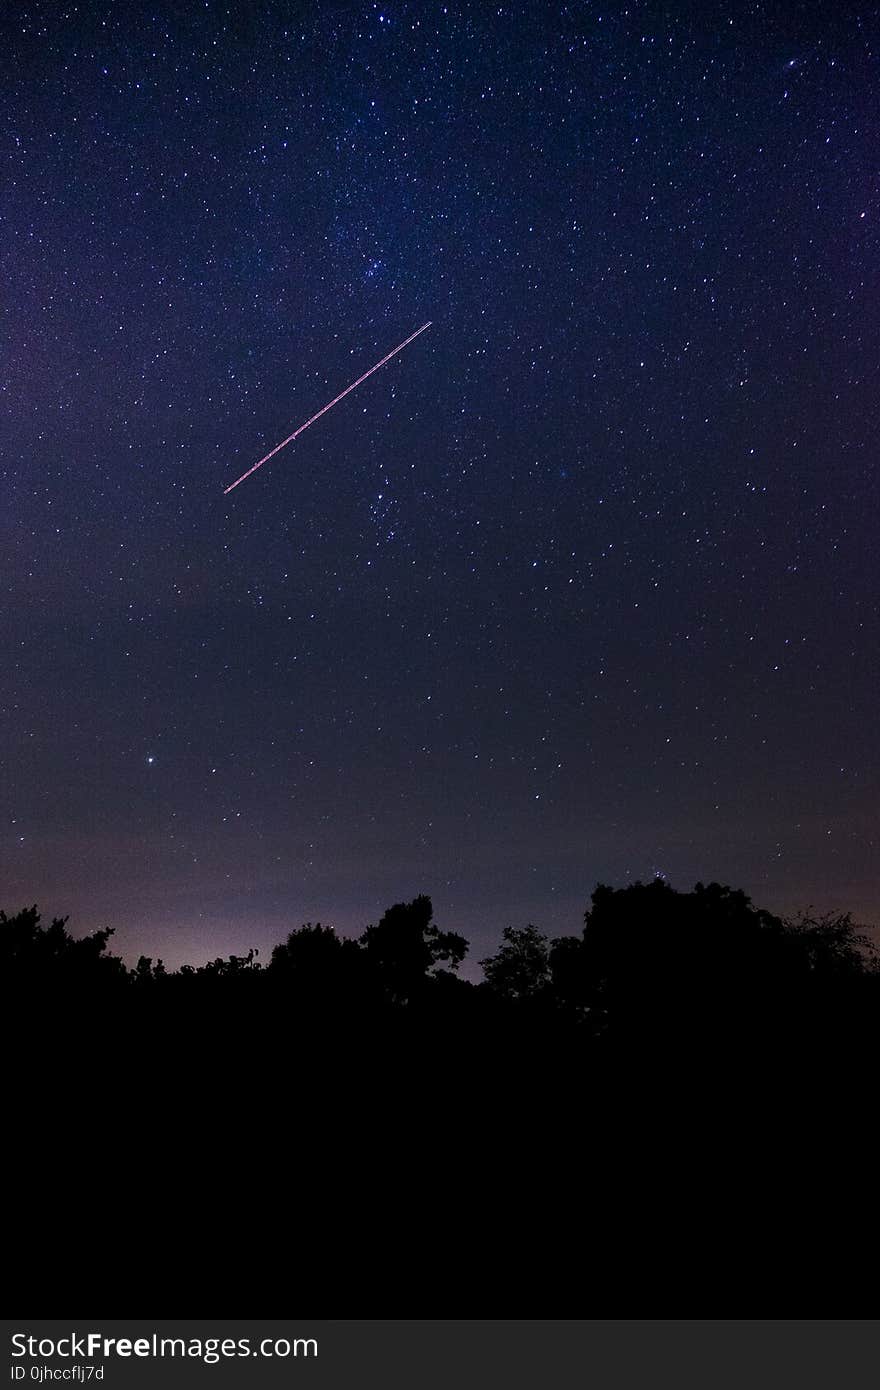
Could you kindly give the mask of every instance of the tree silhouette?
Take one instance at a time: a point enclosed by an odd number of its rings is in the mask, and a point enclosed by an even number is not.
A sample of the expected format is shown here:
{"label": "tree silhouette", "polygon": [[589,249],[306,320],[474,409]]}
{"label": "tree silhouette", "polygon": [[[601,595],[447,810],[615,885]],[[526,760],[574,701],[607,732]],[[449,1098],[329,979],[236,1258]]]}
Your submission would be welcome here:
{"label": "tree silhouette", "polygon": [[269,967],[279,973],[283,972],[313,978],[324,975],[332,975],[342,951],[342,941],[331,927],[309,923],[289,933],[284,943],[274,946]]}
{"label": "tree silhouette", "polygon": [[703,1014],[706,1025],[776,972],[784,951],[782,922],[752,908],[747,895],[716,884],[697,885],[692,894],[680,894],[661,878],[647,884],[637,883],[619,891],[599,884],[585,916],[583,969],[594,1000],[612,1024],[660,1033],[675,1027],[689,1028],[694,1015]]}
{"label": "tree silhouette", "polygon": [[273,949],[267,973],[271,984],[284,992],[302,1014],[314,1014],[319,1010],[350,1013],[361,1007],[368,1007],[375,990],[364,954],[357,942],[341,937],[329,926],[309,923],[289,933],[285,941]]}
{"label": "tree silhouette", "polygon": [[553,997],[565,1010],[578,1017],[585,1017],[597,1002],[596,988],[587,968],[588,961],[582,937],[568,936],[552,940],[549,951],[550,987]]}
{"label": "tree silhouette", "polygon": [[880,966],[877,949],[870,937],[853,922],[851,913],[827,913],[817,917],[809,908],[792,918],[785,920],[784,925],[791,941],[802,952],[810,970],[828,976],[853,976],[876,972]]}
{"label": "tree silhouette", "polygon": [[469,943],[461,936],[451,932],[441,932],[432,922],[433,909],[430,897],[422,895],[407,903],[396,904],[387,910],[377,925],[370,925],[358,940],[367,961],[390,998],[396,1002],[408,1002],[424,985],[430,973],[443,963],[454,971],[466,955]]}
{"label": "tree silhouette", "polygon": [[486,983],[478,988],[454,974],[468,950],[463,936],[437,928],[428,896],[393,905],[357,939],[343,938],[321,923],[292,930],[262,968],[256,950],[168,972],[161,961],[142,955],[131,970],[108,950],[111,927],[74,939],[62,917],[43,927],[36,905],[0,919],[0,956],[5,1006],[28,1026],[43,995],[51,1007],[41,1011],[46,1039],[84,1037],[128,1039],[129,1055],[165,1056],[166,1069],[205,1053],[231,1073],[280,1060],[319,1038],[324,1065],[334,1053],[345,1068],[367,1048],[387,1047],[376,1072],[388,1078],[413,1058],[444,1071],[455,1061],[459,1078],[469,1072],[474,1049],[489,1050],[521,1079],[527,1071],[543,1090],[589,1054],[604,1067],[614,1057],[697,1059],[786,1057],[794,1047],[827,1067],[829,1058],[858,1050],[867,1055],[877,1046],[880,975],[868,938],[847,913],[782,919],[755,907],[745,893],[713,882],[682,894],[660,879],[617,889],[598,884],[584,919],[583,934],[550,941],[533,925],[505,928],[498,951],[481,960]]}
{"label": "tree silhouette", "polygon": [[508,927],[503,930],[503,944],[495,955],[479,961],[489,987],[503,999],[520,1000],[537,997],[546,990],[551,978],[548,941],[532,924],[520,929]]}
{"label": "tree silhouette", "polygon": [[113,928],[100,929],[83,938],[75,939],[66,931],[67,917],[54,919],[48,928],[40,926],[41,916],[35,905],[9,917],[0,909],[0,965],[4,979],[18,987],[25,987],[31,984],[48,985],[81,985],[125,979],[124,962],[106,952],[108,940],[115,933]]}

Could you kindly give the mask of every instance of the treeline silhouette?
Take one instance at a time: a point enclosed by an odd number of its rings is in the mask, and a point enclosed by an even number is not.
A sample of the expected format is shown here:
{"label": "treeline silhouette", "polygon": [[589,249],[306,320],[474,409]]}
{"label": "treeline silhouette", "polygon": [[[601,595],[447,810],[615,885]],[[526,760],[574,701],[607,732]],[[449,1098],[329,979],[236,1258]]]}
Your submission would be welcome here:
{"label": "treeline silhouette", "polygon": [[77,939],[68,932],[66,917],[44,927],[36,906],[0,918],[0,954],[7,1007],[43,1010],[44,1023],[60,1025],[72,1010],[80,1020],[108,1019],[132,1032],[162,1020],[163,1037],[181,1044],[186,1033],[245,1050],[256,1033],[323,1035],[336,1050],[355,1037],[373,1042],[426,1032],[444,1045],[526,1041],[529,1047],[565,1042],[579,1059],[700,1049],[741,1058],[781,1045],[817,1049],[854,1045],[875,1027],[880,994],[878,958],[869,938],[848,913],[782,919],[754,906],[746,893],[713,883],[683,894],[661,879],[620,889],[597,886],[579,934],[550,940],[532,925],[506,928],[498,951],[480,961],[485,981],[475,985],[456,974],[469,949],[464,936],[437,927],[427,895],[395,905],[356,939],[346,939],[322,923],[299,926],[261,962],[257,950],[167,972],[162,961],[142,956],[131,969],[109,949],[112,927]]}
{"label": "treeline silhouette", "polygon": [[[434,923],[429,897],[395,905],[354,940],[318,923],[297,928],[262,961],[255,950],[172,971],[144,956],[131,969],[112,952],[110,927],[76,940],[63,918],[44,925],[35,906],[0,919],[0,951],[12,1132],[7,1193],[25,1218],[23,1291],[109,1295],[112,1286],[188,1306],[310,1310],[316,1316],[606,1315],[853,1314],[866,1305],[867,1287],[844,1251],[875,1202],[863,1162],[871,1151],[880,1017],[880,974],[869,939],[847,914],[782,919],[753,906],[746,894],[714,883],[681,893],[661,881],[596,888],[578,933],[551,941],[532,925],[506,928],[477,985],[458,977],[468,942]],[[82,1283],[82,1241],[93,1243],[105,1273]],[[60,1232],[75,1231],[74,1256],[54,1263]]]}

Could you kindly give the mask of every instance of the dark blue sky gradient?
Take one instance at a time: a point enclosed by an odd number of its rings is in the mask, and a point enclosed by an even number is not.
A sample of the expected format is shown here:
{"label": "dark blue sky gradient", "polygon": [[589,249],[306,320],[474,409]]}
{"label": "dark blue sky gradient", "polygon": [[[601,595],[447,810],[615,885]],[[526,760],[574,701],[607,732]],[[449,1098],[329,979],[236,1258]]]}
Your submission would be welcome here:
{"label": "dark blue sky gradient", "polygon": [[[509,924],[575,932],[593,885],[665,873],[677,887],[717,877],[780,911],[811,903],[878,920],[878,426],[880,422],[880,18],[842,6],[209,4],[25,5],[4,16],[0,91],[2,320],[0,498],[2,688],[0,906],[70,913],[74,931],[115,924],[118,951],[162,955],[170,965],[269,944],[306,919],[357,931],[391,902],[429,892],[439,924],[469,936],[476,960]],[[227,498],[222,488],[427,318],[426,333]]]}

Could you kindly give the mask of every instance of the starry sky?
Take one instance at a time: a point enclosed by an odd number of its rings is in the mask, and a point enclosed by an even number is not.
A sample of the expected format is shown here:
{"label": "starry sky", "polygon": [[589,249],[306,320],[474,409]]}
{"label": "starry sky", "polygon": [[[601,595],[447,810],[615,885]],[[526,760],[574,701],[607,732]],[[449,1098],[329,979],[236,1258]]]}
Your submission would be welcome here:
{"label": "starry sky", "polygon": [[[878,426],[880,422],[880,12],[843,5],[306,3],[49,4],[8,7],[0,47],[0,316],[0,907],[70,914],[74,934],[113,924],[119,953],[161,955],[171,965],[269,945],[307,919],[358,932],[392,902],[430,893],[438,923],[471,939],[473,961],[494,948],[504,926],[533,922],[551,935],[577,931],[593,885],[666,875],[677,888],[720,878],[775,910],[839,908],[878,921]],[[427,319],[427,331],[234,492],[223,488]]]}

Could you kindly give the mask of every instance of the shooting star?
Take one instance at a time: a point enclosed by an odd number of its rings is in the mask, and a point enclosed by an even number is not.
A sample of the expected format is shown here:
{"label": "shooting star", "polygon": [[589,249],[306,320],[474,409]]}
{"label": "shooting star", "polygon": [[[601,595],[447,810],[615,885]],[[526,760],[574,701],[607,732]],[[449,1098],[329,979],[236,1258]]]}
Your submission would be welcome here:
{"label": "shooting star", "polygon": [[397,346],[320,410],[250,468],[232,484],[224,489],[224,495],[230,492],[328,411],[370,376],[377,371],[430,326],[432,321],[428,321]]}

